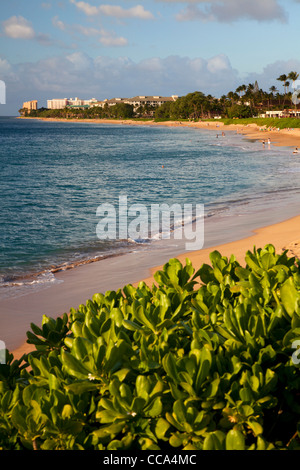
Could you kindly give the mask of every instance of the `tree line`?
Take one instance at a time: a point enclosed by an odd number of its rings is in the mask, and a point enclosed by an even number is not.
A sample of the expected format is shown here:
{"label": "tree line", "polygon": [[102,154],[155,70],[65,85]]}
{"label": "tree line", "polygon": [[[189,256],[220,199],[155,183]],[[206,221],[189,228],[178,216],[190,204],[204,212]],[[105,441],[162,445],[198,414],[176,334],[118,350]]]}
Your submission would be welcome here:
{"label": "tree line", "polygon": [[259,87],[258,82],[240,85],[235,91],[231,91],[217,99],[210,95],[206,95],[200,92],[194,92],[180,98],[175,102],[166,103],[156,110],[155,115],[157,119],[172,119],[176,120],[181,119],[207,119],[218,116],[225,118],[248,118],[255,117],[267,110],[282,110],[293,107],[297,108],[297,104],[294,104],[293,99],[294,94],[290,89],[292,81],[294,91],[296,88],[295,83],[299,77],[298,72],[291,72],[288,74],[282,74],[276,79],[283,84],[283,92],[280,92],[275,85],[271,86],[269,90],[265,91]]}
{"label": "tree line", "polygon": [[[223,118],[248,118],[255,117],[267,110],[282,110],[293,107],[297,110],[297,105],[293,99],[294,94],[291,90],[291,81],[294,91],[296,88],[295,83],[299,77],[298,72],[291,72],[288,74],[282,74],[276,79],[284,85],[281,93],[274,84],[267,92],[263,90],[259,87],[258,82],[240,85],[235,91],[231,91],[219,98],[215,98],[211,94],[206,95],[202,92],[198,91],[193,92],[179,98],[173,102],[167,102],[158,107],[155,107],[147,105],[134,109],[133,105],[125,103],[119,103],[113,106],[104,105],[104,107],[96,106],[89,108],[73,108],[67,107],[63,109],[51,109],[41,108],[36,111],[31,111],[30,117],[45,117],[79,119],[122,119],[153,118],[157,120],[189,120],[210,119],[219,116]],[[26,110],[22,109],[18,111],[26,117]]]}

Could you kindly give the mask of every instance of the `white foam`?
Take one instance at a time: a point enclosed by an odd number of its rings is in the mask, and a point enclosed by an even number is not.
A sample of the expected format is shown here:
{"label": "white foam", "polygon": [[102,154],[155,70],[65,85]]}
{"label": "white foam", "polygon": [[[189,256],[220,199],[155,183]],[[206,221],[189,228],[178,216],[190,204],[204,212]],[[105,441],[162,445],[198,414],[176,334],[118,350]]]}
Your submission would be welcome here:
{"label": "white foam", "polygon": [[63,281],[56,278],[53,273],[49,271],[46,271],[35,277],[21,278],[9,280],[3,280],[0,284],[0,298],[3,299],[13,297],[19,297],[38,290],[50,287],[55,284],[61,283]]}

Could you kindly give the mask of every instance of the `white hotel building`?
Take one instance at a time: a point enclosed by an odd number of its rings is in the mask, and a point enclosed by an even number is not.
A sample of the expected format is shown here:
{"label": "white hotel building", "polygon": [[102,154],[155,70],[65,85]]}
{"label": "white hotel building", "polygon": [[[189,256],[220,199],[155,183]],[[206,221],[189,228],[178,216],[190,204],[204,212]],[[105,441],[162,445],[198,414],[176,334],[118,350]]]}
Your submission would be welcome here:
{"label": "white hotel building", "polygon": [[73,107],[87,107],[91,106],[96,103],[98,103],[98,99],[97,101],[95,97],[89,100],[82,100],[77,97],[75,99],[71,98],[68,98],[47,100],[47,108],[50,109],[63,109],[68,106]]}
{"label": "white hotel building", "polygon": [[172,95],[171,97],[151,96],[137,96],[133,98],[119,98],[107,99],[100,101],[95,98],[88,100],[82,100],[77,97],[75,99],[69,98],[47,100],[47,109],[63,109],[66,107],[91,107],[98,106],[104,108],[105,105],[112,106],[119,103],[125,103],[133,105],[135,111],[139,106],[143,106],[147,105],[156,107],[160,106],[166,102],[175,101],[178,99],[178,95]]}

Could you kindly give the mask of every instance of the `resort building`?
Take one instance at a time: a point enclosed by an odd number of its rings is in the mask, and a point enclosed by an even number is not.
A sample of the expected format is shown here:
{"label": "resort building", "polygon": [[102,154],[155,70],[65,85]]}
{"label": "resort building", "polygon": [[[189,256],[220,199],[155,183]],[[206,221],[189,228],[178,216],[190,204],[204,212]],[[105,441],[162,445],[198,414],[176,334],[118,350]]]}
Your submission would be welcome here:
{"label": "resort building", "polygon": [[47,100],[47,108],[50,109],[63,109],[67,106],[68,100],[69,99],[65,98],[63,99],[57,99]]}
{"label": "resort building", "polygon": [[300,110],[290,109],[286,109],[284,110],[277,110],[267,111],[264,113],[260,115],[260,117],[265,118],[288,118],[295,117],[299,118],[300,116]]}
{"label": "resort building", "polygon": [[157,107],[162,105],[167,102],[173,102],[177,100],[179,96],[175,95],[170,96],[172,97],[151,96],[138,96],[124,100],[124,102],[128,103],[133,105],[134,109],[135,110],[141,106],[143,106],[142,107],[147,105],[153,107]]}
{"label": "resort building", "polygon": [[32,110],[37,110],[38,101],[37,100],[34,100],[30,101],[24,102],[22,107],[24,111],[25,112],[29,115]]}
{"label": "resort building", "polygon": [[110,107],[121,103],[128,104],[132,106],[135,113],[140,107],[144,108],[149,107],[148,115],[151,116],[154,114],[153,108],[156,108],[167,102],[175,102],[178,98],[177,94],[170,97],[152,96],[136,96],[132,98],[120,98],[106,99],[94,105],[94,106],[98,106],[103,108],[106,106]]}
{"label": "resort building", "polygon": [[98,100],[94,98],[88,100],[84,100],[80,99],[77,97],[73,98],[68,98],[47,100],[47,108],[50,109],[63,109],[67,107],[78,108],[88,108],[97,104]]}
{"label": "resort building", "polygon": [[106,105],[109,106],[113,106],[117,104],[126,102],[126,98],[114,98],[112,99],[106,99],[102,101],[99,101],[96,106],[102,107],[103,109]]}
{"label": "resort building", "polygon": [[152,107],[156,107],[160,106],[166,102],[172,102],[178,99],[178,95],[172,95],[171,97],[151,96],[136,96],[132,98],[117,98],[107,99],[100,101],[95,98],[88,100],[83,100],[76,97],[75,99],[71,98],[57,99],[47,100],[47,109],[64,109],[65,107],[80,108],[86,108],[98,106],[103,108],[106,106],[113,106],[120,103],[124,103],[128,104],[133,105],[134,109],[135,110],[142,106],[142,107],[147,105]]}

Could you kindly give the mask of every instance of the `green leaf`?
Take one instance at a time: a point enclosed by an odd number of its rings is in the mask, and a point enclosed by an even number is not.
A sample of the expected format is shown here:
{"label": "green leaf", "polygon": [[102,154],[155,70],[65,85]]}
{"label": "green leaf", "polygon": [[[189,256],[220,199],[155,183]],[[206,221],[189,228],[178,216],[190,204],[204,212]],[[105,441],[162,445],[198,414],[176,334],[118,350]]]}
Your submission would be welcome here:
{"label": "green leaf", "polygon": [[167,431],[170,429],[170,424],[163,418],[159,418],[156,424],[155,429],[155,433],[158,439],[162,440],[166,440],[168,439],[166,436]]}
{"label": "green leaf", "polygon": [[179,434],[174,434],[170,437],[169,442],[172,447],[173,447],[177,448],[183,445],[184,437]]}
{"label": "green leaf", "polygon": [[247,267],[251,269],[254,273],[262,274],[263,272],[263,270],[260,265],[256,256],[249,251],[247,251],[245,258],[247,265]]}
{"label": "green leaf", "polygon": [[208,283],[214,280],[214,271],[212,267],[207,264],[203,264],[194,277],[195,277],[199,276],[201,280],[202,280],[204,284],[210,284]]}
{"label": "green leaf", "polygon": [[218,265],[222,258],[221,254],[216,250],[212,252],[211,252],[209,256],[209,257],[211,261],[213,266],[218,266]]}
{"label": "green leaf", "polygon": [[119,411],[107,410],[103,410],[96,413],[96,419],[97,419],[103,424],[107,424],[112,423],[117,420],[126,420],[130,419],[128,415],[124,413],[120,413]]}
{"label": "green leaf", "polygon": [[212,361],[212,358],[211,353],[208,348],[204,347],[201,352],[200,359],[200,364],[198,364],[199,367],[195,382],[195,389],[198,393],[200,390],[202,385],[207,378],[207,377],[209,373]]}
{"label": "green leaf", "polygon": [[124,427],[124,421],[120,423],[111,424],[106,426],[101,426],[101,428],[97,430],[92,432],[92,435],[100,439],[107,438],[108,436],[111,440],[121,432],[123,427]]}
{"label": "green leaf", "polygon": [[151,416],[149,417],[153,418],[157,417],[161,415],[163,411],[163,405],[161,399],[161,397],[158,397],[152,401],[144,410],[146,416]]}
{"label": "green leaf", "polygon": [[72,406],[69,404],[65,404],[67,405],[64,405],[61,416],[62,416],[63,419],[67,419],[71,418],[74,413],[73,410]]}
{"label": "green leaf", "polygon": [[34,333],[39,336],[42,336],[43,332],[42,332],[41,328],[40,328],[36,325],[34,323],[30,323],[31,328],[33,332]]}
{"label": "green leaf", "polygon": [[74,357],[80,361],[83,361],[84,359],[88,354],[86,344],[89,340],[85,339],[87,338],[80,337],[76,337],[73,342],[72,349],[72,354]]}
{"label": "green leaf", "polygon": [[147,401],[148,400],[148,396],[150,389],[150,385],[149,381],[147,377],[142,375],[139,375],[136,380],[136,388],[137,394],[138,396],[143,398]]}
{"label": "green leaf", "polygon": [[80,379],[87,379],[90,372],[89,370],[85,368],[81,362],[72,355],[66,351],[62,350],[61,354],[61,358],[64,369],[65,368],[66,372],[75,377]]}
{"label": "green leaf", "polygon": [[186,410],[182,400],[176,400],[173,406],[173,411],[177,421],[181,424],[184,424],[187,420]]}
{"label": "green leaf", "polygon": [[239,431],[237,430],[231,430],[227,433],[226,438],[226,450],[245,450],[245,438],[243,434]]}
{"label": "green leaf", "polygon": [[66,391],[72,393],[76,395],[82,395],[82,394],[96,390],[100,388],[100,385],[89,381],[82,381],[80,382],[75,382],[69,385],[65,386]]}
{"label": "green leaf", "polygon": [[235,268],[235,273],[239,279],[246,280],[248,280],[251,273],[252,272],[248,269],[242,267],[239,267]]}
{"label": "green leaf", "polygon": [[276,262],[275,257],[272,253],[265,253],[262,257],[261,259],[261,263],[264,269],[267,270],[268,270],[274,266]]}
{"label": "green leaf", "polygon": [[26,332],[27,338],[27,343],[32,344],[39,346],[45,345],[45,340],[43,340],[37,337],[36,335],[29,331]]}
{"label": "green leaf", "polygon": [[142,331],[143,329],[139,324],[133,321],[129,320],[123,320],[123,322],[122,323],[125,328],[131,331]]}
{"label": "green leaf", "polygon": [[254,436],[260,436],[263,432],[263,428],[259,422],[252,420],[248,420],[247,423],[250,428],[253,432]]}
{"label": "green leaf", "polygon": [[12,411],[12,413],[11,418],[14,425],[22,434],[25,434],[27,427],[26,421],[25,408],[23,408],[20,403],[16,404]]}
{"label": "green leaf", "polygon": [[169,351],[164,357],[162,361],[163,365],[164,368],[170,378],[176,383],[180,383],[180,377],[179,377],[175,359],[174,358],[173,354]]}
{"label": "green leaf", "polygon": [[203,450],[210,450],[208,451],[217,450],[225,450],[225,442],[226,436],[223,432],[219,431],[215,431],[207,435],[204,440],[203,445]]}
{"label": "green leaf", "polygon": [[155,331],[155,327],[154,326],[151,322],[146,312],[146,311],[142,305],[140,305],[135,309],[134,314],[135,319],[139,321],[142,324],[150,329],[150,330]]}
{"label": "green leaf", "polygon": [[281,286],[280,291],[281,300],[286,311],[292,318],[293,314],[297,308],[297,305],[300,298],[300,294],[298,293],[296,289],[292,278],[291,277]]}

